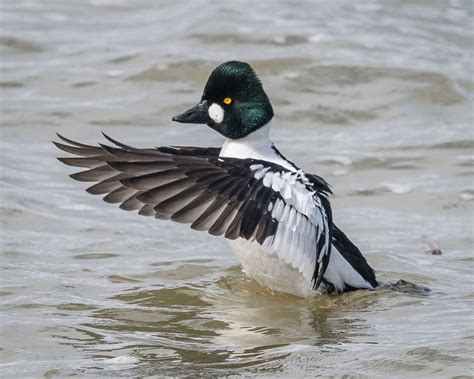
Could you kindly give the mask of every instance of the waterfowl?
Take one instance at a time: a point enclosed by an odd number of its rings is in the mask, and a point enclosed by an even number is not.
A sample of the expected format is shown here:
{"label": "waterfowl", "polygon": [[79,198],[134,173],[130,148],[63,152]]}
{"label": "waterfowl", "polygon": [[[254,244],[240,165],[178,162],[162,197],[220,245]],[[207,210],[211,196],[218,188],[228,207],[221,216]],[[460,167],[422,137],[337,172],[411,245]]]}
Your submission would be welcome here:
{"label": "waterfowl", "polygon": [[341,292],[357,289],[374,289],[378,284],[374,272],[360,251],[334,223],[329,198],[332,192],[328,183],[317,175],[305,172],[281,154],[270,140],[269,133],[274,115],[272,105],[257,75],[249,64],[231,60],[218,66],[211,72],[199,104],[171,119],[178,123],[205,124],[224,136],[226,140],[222,147],[197,147],[171,146],[152,148],[137,148],[129,146],[104,135],[112,145],[101,144],[95,146],[79,143],[59,135],[62,142],[54,142],[57,147],[74,156],[57,158],[64,164],[86,169],[70,176],[77,181],[96,182],[85,191],[95,195],[104,195],[103,200],[108,203],[117,203],[123,210],[136,211],[141,215],[188,224],[194,229],[225,237],[230,243],[238,257],[246,274],[271,290],[306,297],[328,292]]}

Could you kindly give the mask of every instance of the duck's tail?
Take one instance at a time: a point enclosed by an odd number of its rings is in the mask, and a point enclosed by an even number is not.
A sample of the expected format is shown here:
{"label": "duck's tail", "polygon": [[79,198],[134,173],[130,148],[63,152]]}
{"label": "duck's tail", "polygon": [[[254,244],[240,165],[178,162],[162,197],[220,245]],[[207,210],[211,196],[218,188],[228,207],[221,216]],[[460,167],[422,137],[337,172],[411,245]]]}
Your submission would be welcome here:
{"label": "duck's tail", "polygon": [[378,285],[374,271],[369,265],[364,257],[359,250],[337,226],[333,223],[332,234],[332,249],[328,267],[324,275],[324,280],[338,292],[348,291],[358,289],[375,289]]}

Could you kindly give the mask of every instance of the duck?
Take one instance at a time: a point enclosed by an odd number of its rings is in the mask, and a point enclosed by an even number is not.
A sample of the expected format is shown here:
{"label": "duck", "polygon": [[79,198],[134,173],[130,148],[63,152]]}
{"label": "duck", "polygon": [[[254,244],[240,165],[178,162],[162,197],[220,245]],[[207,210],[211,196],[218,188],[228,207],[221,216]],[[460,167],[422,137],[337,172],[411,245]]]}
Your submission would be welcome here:
{"label": "duck", "polygon": [[192,229],[227,239],[240,262],[244,273],[270,291],[303,297],[346,292],[360,289],[373,290],[378,286],[375,272],[357,247],[335,224],[330,203],[331,187],[321,176],[304,171],[283,155],[271,141],[270,132],[274,115],[273,108],[260,80],[253,68],[247,62],[229,61],[217,66],[210,74],[198,104],[171,119],[177,123],[206,125],[226,138],[221,147],[166,146],[150,148],[136,148],[120,142],[105,134],[108,144],[89,145],[77,142],[58,134],[59,141],[52,142],[69,156],[56,158],[64,164],[83,169],[69,176],[74,180],[95,183],[85,190],[92,195],[102,195],[105,203],[118,204],[121,209],[143,215],[190,225]]}

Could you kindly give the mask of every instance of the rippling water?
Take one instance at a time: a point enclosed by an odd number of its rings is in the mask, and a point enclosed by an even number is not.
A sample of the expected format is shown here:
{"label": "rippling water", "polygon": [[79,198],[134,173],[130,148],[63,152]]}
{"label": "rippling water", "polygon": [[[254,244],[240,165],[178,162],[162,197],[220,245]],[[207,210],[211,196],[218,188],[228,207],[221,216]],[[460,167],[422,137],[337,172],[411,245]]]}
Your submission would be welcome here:
{"label": "rippling water", "polygon": [[[451,377],[473,374],[473,183],[472,74],[472,2],[414,0],[303,2],[231,2],[111,1],[3,1],[1,7],[1,199],[1,377],[124,376],[217,376],[235,374],[256,374],[266,377],[307,377],[351,374],[372,377]],[[250,61],[259,73],[276,109],[273,136],[280,149],[306,170],[323,175],[334,187],[333,207],[337,223],[355,240],[377,271],[384,289],[305,299],[269,293],[241,273],[237,261],[225,242],[177,224],[153,220],[118,210],[83,192],[84,186],[67,178],[69,170],[53,159],[59,154],[50,143],[56,130],[75,139],[92,143],[101,140],[100,131],[137,146],[176,144],[220,145],[223,138],[202,126],[171,125],[170,116],[197,102],[210,69],[220,62],[234,58]],[[432,289],[428,296],[401,284],[395,291],[387,284],[402,279]],[[423,234],[438,243],[443,255],[427,254]]]}

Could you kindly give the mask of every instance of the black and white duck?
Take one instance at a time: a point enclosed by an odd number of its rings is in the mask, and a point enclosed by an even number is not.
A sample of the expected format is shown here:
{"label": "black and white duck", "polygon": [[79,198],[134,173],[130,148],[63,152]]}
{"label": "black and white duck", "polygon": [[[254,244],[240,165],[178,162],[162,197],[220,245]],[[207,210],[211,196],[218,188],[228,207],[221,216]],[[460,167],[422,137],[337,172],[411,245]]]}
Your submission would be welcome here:
{"label": "black and white duck", "polygon": [[90,194],[105,195],[104,202],[120,204],[120,208],[128,211],[138,210],[138,214],[190,224],[192,229],[204,231],[228,239],[239,259],[246,274],[269,289],[306,297],[327,292],[341,292],[357,289],[373,289],[378,285],[374,272],[358,249],[334,223],[329,199],[331,189],[327,182],[317,175],[305,172],[283,156],[270,140],[269,134],[274,114],[272,106],[256,74],[248,63],[231,61],[222,64],[213,70],[205,86],[201,100],[196,106],[172,118],[175,122],[205,124],[227,138],[222,147],[192,147],[170,146],[154,148],[135,148],[105,136],[113,146],[102,144],[94,146],[84,144],[59,136],[64,143],[55,142],[56,146],[75,157],[58,158],[62,163],[87,169],[70,176],[76,180],[97,183],[86,189]]}

